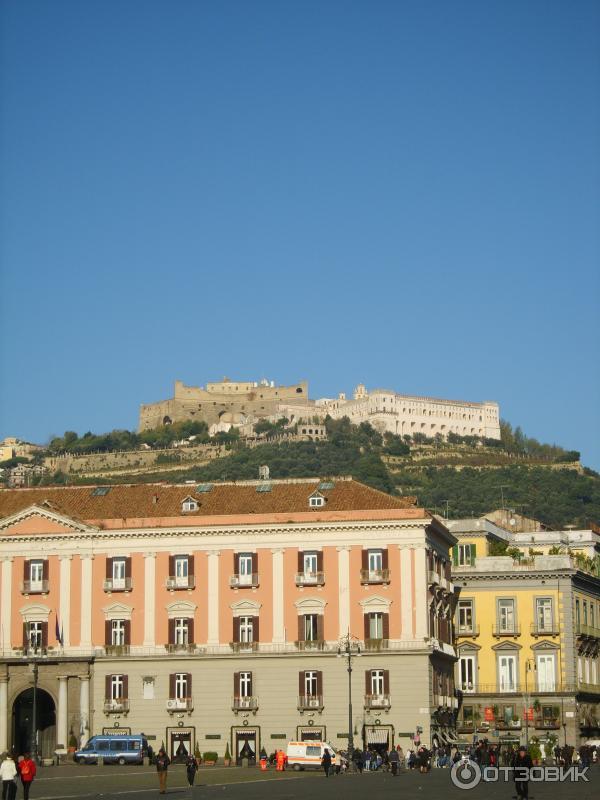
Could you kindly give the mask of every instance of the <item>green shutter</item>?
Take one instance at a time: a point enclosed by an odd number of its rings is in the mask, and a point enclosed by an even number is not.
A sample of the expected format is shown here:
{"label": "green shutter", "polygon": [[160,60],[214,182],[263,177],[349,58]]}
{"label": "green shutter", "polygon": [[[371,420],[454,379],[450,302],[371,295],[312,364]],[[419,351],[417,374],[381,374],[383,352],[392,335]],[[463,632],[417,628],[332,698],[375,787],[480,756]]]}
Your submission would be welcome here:
{"label": "green shutter", "polygon": [[452,558],[454,566],[458,566],[458,545],[454,545],[452,549]]}
{"label": "green shutter", "polygon": [[471,544],[470,547],[469,551],[470,557],[470,565],[473,566],[475,565],[475,561],[476,549],[475,545]]}

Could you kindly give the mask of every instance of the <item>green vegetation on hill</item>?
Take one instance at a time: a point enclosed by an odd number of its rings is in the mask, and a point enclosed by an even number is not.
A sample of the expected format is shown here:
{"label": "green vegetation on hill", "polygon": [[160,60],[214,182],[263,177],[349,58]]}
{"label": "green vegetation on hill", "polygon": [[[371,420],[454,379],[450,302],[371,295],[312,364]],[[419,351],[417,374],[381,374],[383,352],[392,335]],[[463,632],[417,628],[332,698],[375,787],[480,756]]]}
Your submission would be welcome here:
{"label": "green vegetation on hill", "polygon": [[97,452],[107,452],[138,449],[144,444],[159,448],[169,447],[173,442],[194,436],[196,443],[210,442],[207,423],[200,421],[186,421],[138,433],[122,429],[116,429],[106,434],[94,434],[88,431],[80,437],[73,431],[66,431],[62,437],[53,437],[47,446],[48,454],[57,455],[65,453],[78,454]]}

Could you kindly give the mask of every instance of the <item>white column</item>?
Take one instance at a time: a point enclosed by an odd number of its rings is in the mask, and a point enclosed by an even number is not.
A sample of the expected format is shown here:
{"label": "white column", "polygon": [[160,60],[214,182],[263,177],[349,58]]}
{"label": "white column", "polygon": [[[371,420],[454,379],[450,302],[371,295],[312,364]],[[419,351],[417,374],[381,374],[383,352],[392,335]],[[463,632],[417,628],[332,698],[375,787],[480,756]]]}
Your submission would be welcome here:
{"label": "white column", "polygon": [[285,639],[284,610],[284,549],[272,549],[272,568],[273,590],[273,643],[283,643]]}
{"label": "white column", "polygon": [[58,676],[59,684],[57,714],[57,725],[56,729],[57,741],[57,745],[61,745],[66,748],[68,745],[68,676]]}
{"label": "white column", "polygon": [[400,545],[400,559],[401,565],[400,569],[401,603],[401,640],[414,640],[412,610],[413,606],[412,591],[411,547]]}
{"label": "white column", "polygon": [[90,675],[80,676],[80,747],[83,747],[89,738],[90,730],[89,710],[90,708]]}
{"label": "white column", "polygon": [[219,563],[220,551],[208,551],[208,630],[207,645],[220,645],[219,636]]}
{"label": "white column", "polygon": [[4,675],[0,677],[0,753],[4,752],[8,750],[8,676]]}
{"label": "white column", "polygon": [[419,547],[414,549],[415,569],[414,577],[415,579],[415,591],[416,623],[415,638],[420,641],[424,640],[428,635],[428,598],[427,575],[427,564],[425,547]]}
{"label": "white column", "polygon": [[2,559],[2,568],[1,573],[2,581],[0,593],[0,642],[2,651],[9,651],[12,645],[11,638],[11,615],[12,609],[11,605],[12,593],[12,557]]}
{"label": "white column", "polygon": [[339,582],[338,586],[339,596],[339,637],[346,636],[350,629],[350,546],[341,546],[337,547],[338,553],[338,576]]}
{"label": "white column", "polygon": [[80,647],[83,649],[92,649],[92,600],[93,578],[93,556],[90,554],[80,554],[81,568],[81,608]]}
{"label": "white column", "polygon": [[144,636],[143,647],[155,647],[155,627],[156,593],[156,553],[145,553],[144,574]]}
{"label": "white column", "polygon": [[71,588],[71,565],[72,555],[59,555],[60,566],[59,589],[59,624],[63,639],[63,646],[66,648],[70,646],[70,610]]}

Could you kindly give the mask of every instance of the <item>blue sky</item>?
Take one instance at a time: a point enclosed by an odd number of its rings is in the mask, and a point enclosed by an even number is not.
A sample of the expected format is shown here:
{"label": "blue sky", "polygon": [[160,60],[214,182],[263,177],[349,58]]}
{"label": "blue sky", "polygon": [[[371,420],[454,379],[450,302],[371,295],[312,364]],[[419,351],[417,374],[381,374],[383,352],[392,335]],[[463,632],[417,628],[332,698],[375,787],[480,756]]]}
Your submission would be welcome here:
{"label": "blue sky", "polygon": [[311,397],[328,396],[361,382],[417,394],[500,402],[502,416],[535,437],[581,450],[585,463],[600,469],[598,332],[600,171],[600,4],[593,2],[330,2],[32,1],[7,0],[0,7],[0,173],[0,353],[3,388],[0,398],[0,433],[42,442],[66,429],[100,431],[136,425],[139,404],[169,397],[176,377],[195,386],[218,378],[310,380]]}

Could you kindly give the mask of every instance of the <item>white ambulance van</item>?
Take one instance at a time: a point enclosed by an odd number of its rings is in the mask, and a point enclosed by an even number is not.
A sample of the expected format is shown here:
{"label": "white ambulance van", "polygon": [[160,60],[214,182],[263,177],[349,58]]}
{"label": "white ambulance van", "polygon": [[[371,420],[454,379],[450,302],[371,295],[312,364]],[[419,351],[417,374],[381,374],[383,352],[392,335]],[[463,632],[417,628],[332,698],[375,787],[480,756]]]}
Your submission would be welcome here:
{"label": "white ambulance van", "polygon": [[326,742],[311,740],[305,741],[294,741],[288,742],[287,751],[288,767],[292,768],[297,771],[307,769],[321,769],[321,762],[325,749],[328,749],[332,760],[332,766],[335,767],[340,763],[340,758],[331,744]]}

